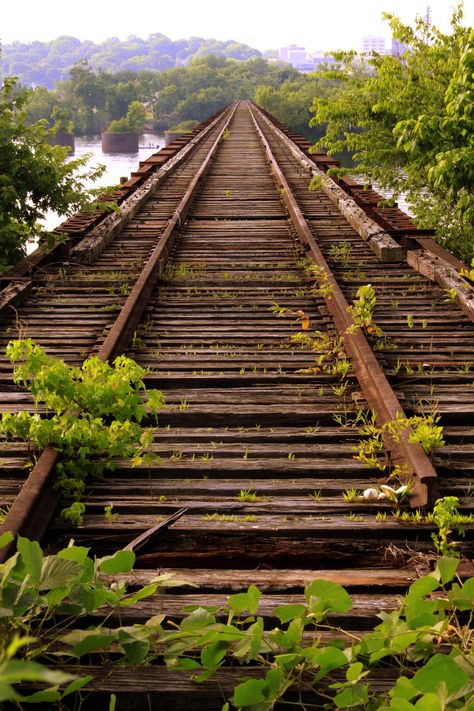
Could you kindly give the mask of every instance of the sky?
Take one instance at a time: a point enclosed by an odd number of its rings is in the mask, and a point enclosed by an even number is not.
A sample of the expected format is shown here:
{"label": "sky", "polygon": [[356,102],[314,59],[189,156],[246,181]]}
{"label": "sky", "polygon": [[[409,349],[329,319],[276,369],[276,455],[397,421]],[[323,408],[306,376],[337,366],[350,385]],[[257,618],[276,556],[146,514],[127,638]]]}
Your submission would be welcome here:
{"label": "sky", "polygon": [[[98,42],[114,36],[122,40],[131,34],[145,38],[150,34],[160,32],[174,40],[194,36],[222,40],[233,39],[261,50],[274,49],[293,43],[304,47],[310,52],[319,50],[361,48],[362,37],[369,34],[382,35],[388,39],[391,35],[381,17],[383,11],[391,12],[406,22],[410,22],[418,15],[425,16],[428,0],[289,0],[226,0],[139,0],[135,3],[125,0],[83,0],[77,3],[67,3],[63,0],[3,0],[0,15],[0,43],[6,44],[16,40],[26,42],[35,40],[48,41],[62,35],[69,35]],[[457,3],[450,0],[430,0],[432,22],[444,31],[448,31],[452,9]],[[465,24],[474,25],[474,0],[464,0]]]}

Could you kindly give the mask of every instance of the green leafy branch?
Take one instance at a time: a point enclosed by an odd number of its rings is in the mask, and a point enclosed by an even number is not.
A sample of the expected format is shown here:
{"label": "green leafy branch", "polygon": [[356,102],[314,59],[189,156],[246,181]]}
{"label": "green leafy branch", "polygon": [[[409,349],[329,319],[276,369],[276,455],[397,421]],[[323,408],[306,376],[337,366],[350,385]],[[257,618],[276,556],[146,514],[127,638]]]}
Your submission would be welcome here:
{"label": "green leafy branch", "polygon": [[352,333],[359,328],[363,329],[370,335],[380,337],[384,334],[379,327],[373,324],[373,314],[376,303],[376,297],[375,290],[370,284],[360,286],[357,290],[356,298],[351,306],[347,309],[351,316],[352,322],[351,326],[347,329],[347,333]]}
{"label": "green leafy branch", "polygon": [[[17,551],[0,568],[0,606],[2,622],[0,626],[0,702],[32,703],[47,702],[51,704],[78,692],[92,680],[91,675],[79,676],[51,668],[51,658],[62,660],[63,652],[57,650],[61,644],[71,650],[65,657],[87,655],[88,647],[97,648],[99,639],[103,648],[115,642],[115,650],[129,665],[142,662],[153,643],[160,623],[160,617],[151,618],[142,628],[116,626],[107,622],[114,610],[126,607],[154,594],[160,587],[183,583],[179,581],[172,582],[168,573],[158,576],[147,585],[132,592],[127,592],[126,584],[109,581],[103,576],[115,576],[130,573],[136,558],[132,551],[119,551],[112,555],[94,559],[89,556],[87,548],[75,546],[73,542],[55,555],[45,555],[37,542],[18,536]],[[101,609],[102,621],[86,631],[81,628],[81,618]],[[26,683],[42,687],[39,691],[26,695],[17,689],[17,685]],[[0,548],[12,542],[13,536],[8,532],[0,537]]]}
{"label": "green leafy branch", "polygon": [[[414,415],[408,418],[400,413],[392,420],[385,422],[380,426],[377,425],[374,413],[359,414],[358,420],[355,424],[361,437],[357,447],[358,452],[355,458],[363,462],[366,466],[379,469],[385,472],[391,465],[390,453],[387,449],[387,441],[397,445],[406,435],[408,443],[420,444],[427,455],[446,444],[443,438],[443,427],[438,424],[440,418],[436,412],[425,415]],[[391,476],[399,476],[404,474],[396,465],[391,472]]]}
{"label": "green leafy branch", "polygon": [[[51,654],[62,662],[99,657],[105,664],[115,660],[138,666],[161,658],[170,669],[187,670],[194,681],[203,682],[231,661],[261,669],[262,676],[241,681],[223,707],[223,711],[235,708],[247,711],[270,711],[286,700],[300,708],[345,709],[391,711],[471,711],[474,688],[474,660],[472,654],[472,622],[474,611],[474,578],[453,582],[459,560],[443,556],[432,573],[415,581],[396,610],[378,614],[381,621],[370,633],[346,634],[332,619],[348,613],[353,604],[345,588],[332,581],[317,579],[306,585],[301,600],[272,608],[277,624],[267,631],[258,612],[262,592],[253,584],[244,592],[231,595],[221,607],[188,606],[179,624],[166,618],[166,610],[143,623],[118,627],[110,615],[157,593],[161,586],[184,585],[165,574],[129,594],[124,583],[103,578],[131,573],[135,554],[126,550],[93,561],[86,548],[70,545],[55,555],[45,556],[38,543],[19,537],[16,553],[0,566],[0,606],[3,618],[0,630],[0,701],[53,703],[80,691],[91,680],[91,676],[75,677],[51,668]],[[383,692],[373,683],[371,672],[384,669],[388,684]],[[27,696],[22,693],[24,682],[47,687]],[[100,609],[103,615],[99,624],[90,625],[90,614]],[[11,533],[0,538],[0,547],[12,541]]]}
{"label": "green leafy branch", "polygon": [[[151,415],[155,416],[165,403],[161,391],[146,389],[144,382],[146,371],[125,355],[117,357],[112,366],[94,357],[86,359],[80,368],[69,366],[62,360],[49,355],[29,338],[9,342],[6,353],[14,367],[14,382],[30,389],[34,398],[35,412],[3,413],[0,428],[7,438],[26,440],[36,451],[51,446],[61,454],[61,461],[57,466],[57,480],[55,485],[65,498],[74,502],[73,508],[63,510],[62,515],[77,523],[82,519],[83,506],[78,504],[84,489],[87,475],[101,475],[105,470],[114,468],[114,458],[132,459],[132,465],[150,464],[154,458],[151,452],[145,452],[153,442],[153,429],[141,427],[141,422]],[[40,404],[46,411],[46,417],[38,412]]]}

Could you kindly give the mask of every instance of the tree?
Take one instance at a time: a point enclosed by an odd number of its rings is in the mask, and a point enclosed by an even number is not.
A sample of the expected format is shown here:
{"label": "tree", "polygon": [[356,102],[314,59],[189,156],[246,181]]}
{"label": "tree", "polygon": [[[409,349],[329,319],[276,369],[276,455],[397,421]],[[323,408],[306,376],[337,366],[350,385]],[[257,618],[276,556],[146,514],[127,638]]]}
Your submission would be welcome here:
{"label": "tree", "polygon": [[147,116],[147,112],[143,104],[138,101],[132,101],[129,106],[127,112],[126,118],[130,127],[131,131],[139,133],[143,130],[146,120]]}
{"label": "tree", "polygon": [[0,90],[0,271],[11,265],[25,254],[26,244],[29,240],[46,236],[40,222],[46,211],[54,210],[62,214],[72,214],[91,200],[91,192],[84,189],[84,181],[97,179],[103,172],[102,167],[81,172],[77,172],[87,164],[88,157],[67,161],[68,148],[47,144],[48,131],[45,119],[28,125],[26,106],[29,93],[20,89],[13,78],[7,78]]}
{"label": "tree", "polygon": [[127,133],[131,132],[136,133],[142,133],[147,116],[147,112],[143,104],[137,101],[132,101],[129,106],[125,117],[111,121],[107,129],[108,132],[113,133]]}
{"label": "tree", "polygon": [[257,87],[255,94],[255,100],[257,104],[295,131],[305,136],[310,140],[314,140],[321,135],[321,127],[309,128],[311,114],[309,109],[313,95],[324,96],[327,91],[328,81],[320,78],[317,79],[300,74],[291,80],[284,81],[276,88],[267,84]]}
{"label": "tree", "polygon": [[357,165],[351,170],[393,192],[394,199],[404,192],[419,226],[435,229],[439,240],[460,256],[470,261],[473,255],[474,199],[474,78],[474,31],[462,25],[462,5],[453,13],[451,34],[445,35],[425,21],[418,18],[414,29],[403,24],[393,16],[386,15],[394,36],[408,48],[400,57],[377,56],[365,62],[352,53],[342,54],[337,58],[345,64],[342,69],[327,74],[335,83],[328,97],[315,97],[312,106],[313,122],[326,124],[326,134],[315,146],[328,148],[331,154],[347,149],[353,152]]}

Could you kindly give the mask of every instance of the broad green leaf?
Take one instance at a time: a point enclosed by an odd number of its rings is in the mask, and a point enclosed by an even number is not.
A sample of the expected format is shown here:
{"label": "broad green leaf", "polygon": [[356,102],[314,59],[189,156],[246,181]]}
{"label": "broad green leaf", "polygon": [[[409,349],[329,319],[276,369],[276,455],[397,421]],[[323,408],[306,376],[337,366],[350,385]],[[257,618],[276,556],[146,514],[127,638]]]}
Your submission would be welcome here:
{"label": "broad green leaf", "polygon": [[346,673],[346,679],[349,681],[354,681],[359,678],[363,671],[363,667],[362,663],[358,662],[350,665]]}
{"label": "broad green leaf", "polygon": [[88,555],[89,548],[81,547],[71,546],[62,550],[57,554],[59,558],[63,558],[68,560],[72,560],[80,564],[82,568],[82,574],[78,579],[77,583],[84,583],[91,582],[94,578],[95,571],[94,562]]}
{"label": "broad green leaf", "polygon": [[317,651],[318,653],[314,656],[313,661],[319,665],[320,669],[316,675],[316,680],[322,679],[326,674],[335,669],[345,666],[348,662],[346,655],[341,650],[331,646],[327,646],[322,649]]}
{"label": "broad green leaf", "polygon": [[352,606],[352,601],[346,590],[340,585],[331,581],[322,579],[313,581],[305,588],[305,593],[308,604],[311,604],[311,612],[316,613],[329,612],[333,611],[343,613],[348,611]]}
{"label": "broad green leaf", "polygon": [[180,629],[184,630],[195,629],[199,629],[215,623],[216,621],[215,615],[209,613],[206,609],[199,607],[181,621]]}
{"label": "broad green leaf", "polygon": [[112,630],[108,633],[91,630],[83,633],[82,640],[73,646],[72,653],[79,657],[79,658],[84,655],[109,646],[116,640],[116,635]]}
{"label": "broad green leaf", "polygon": [[451,594],[448,595],[449,599],[455,603],[459,610],[474,610],[474,578],[469,578],[460,589],[457,585],[453,585],[452,588]]}
{"label": "broad green leaf", "polygon": [[225,657],[230,644],[225,641],[218,641],[208,645],[202,649],[200,658],[203,667],[210,670],[215,670]]}
{"label": "broad green leaf", "polygon": [[109,575],[113,575],[121,573],[127,573],[131,571],[135,562],[135,554],[131,551],[118,551],[112,556],[107,556],[100,559],[97,562],[100,571],[105,574]]}
{"label": "broad green leaf", "polygon": [[249,661],[256,658],[260,651],[263,633],[263,618],[258,618],[255,623],[250,626],[245,632],[244,637],[235,647],[233,652],[234,656],[243,661]]}
{"label": "broad green leaf", "polygon": [[439,583],[437,579],[431,575],[420,578],[413,583],[412,583],[407,594],[407,601],[411,601],[415,599],[419,599],[432,592],[439,587]]}
{"label": "broad green leaf", "polygon": [[14,539],[14,538],[13,534],[9,531],[8,531],[0,535],[0,549],[10,544]]}
{"label": "broad green leaf", "polygon": [[122,606],[126,606],[134,604],[139,601],[154,594],[158,587],[158,583],[154,583],[142,587],[136,592],[126,597],[121,599],[119,604]]}
{"label": "broad green leaf", "polygon": [[202,669],[202,665],[194,659],[182,657],[177,661],[177,668],[183,669],[190,670]]}
{"label": "broad green leaf", "polygon": [[166,614],[158,614],[160,615],[155,615],[147,619],[145,623],[144,622],[145,626],[152,628],[156,628],[159,629],[162,623],[166,618]]}
{"label": "broad green leaf", "polygon": [[57,587],[52,589],[47,592],[45,596],[51,609],[53,609],[59,605],[68,596],[71,591],[71,586],[65,587]]}
{"label": "broad green leaf", "polygon": [[436,567],[435,574],[439,572],[442,584],[444,585],[451,581],[454,577],[456,571],[459,564],[459,558],[455,558],[444,556],[439,559]]}
{"label": "broad green leaf", "polygon": [[303,656],[304,652],[302,653],[298,652],[296,653],[292,653],[280,654],[275,656],[275,663],[279,665],[277,666],[286,669],[290,669],[294,668],[297,664],[301,663]]}
{"label": "broad green leaf", "polygon": [[461,611],[474,610],[474,578],[469,578],[461,587],[456,583],[453,584],[451,589],[448,594],[449,600]]}
{"label": "broad green leaf", "polygon": [[81,574],[82,570],[81,565],[76,562],[63,559],[56,556],[48,556],[44,558],[41,573],[41,578],[39,584],[39,590],[48,590],[52,588],[73,585]]}
{"label": "broad green leaf", "polygon": [[202,683],[209,679],[214,674],[214,670],[205,670],[198,674],[194,674],[190,677],[192,681],[198,683]]}
{"label": "broad green leaf", "polygon": [[[12,686],[6,683],[5,684],[2,679],[0,682],[0,702],[21,700],[22,696],[17,692],[16,692]],[[0,670],[0,680],[2,675]]]}
{"label": "broad green leaf", "polygon": [[414,707],[410,702],[402,698],[397,697],[391,701],[390,706],[390,711],[413,711]]}
{"label": "broad green leaf", "polygon": [[79,678],[69,684],[63,692],[62,697],[64,698],[82,688],[86,685],[91,681],[92,681],[94,677],[88,674],[87,676]]}
{"label": "broad green leaf", "polygon": [[19,683],[25,681],[42,682],[55,685],[65,683],[75,679],[74,675],[68,674],[61,671],[51,669],[44,665],[39,663],[15,659],[5,662],[0,668],[0,676],[3,683]]}
{"label": "broad green leaf", "polygon": [[58,552],[58,557],[77,562],[83,564],[87,558],[90,549],[85,547],[71,545]]}
{"label": "broad green leaf", "polygon": [[346,688],[334,697],[334,702],[337,708],[348,708],[352,706],[360,706],[364,707],[368,701],[368,690],[366,685],[358,684]]}
{"label": "broad green leaf", "polygon": [[420,634],[416,631],[410,632],[406,632],[400,633],[393,637],[390,641],[390,649],[394,652],[400,652],[405,650],[417,640]]}
{"label": "broad green leaf", "polygon": [[130,639],[127,641],[120,639],[120,632],[119,635],[120,643],[128,662],[133,665],[139,665],[143,663],[150,649],[150,642],[147,640],[134,640]]}
{"label": "broad green leaf", "polygon": [[280,691],[284,677],[283,670],[280,668],[275,668],[269,670],[266,675],[265,680],[265,695],[266,699],[271,700],[275,700],[280,692]]}
{"label": "broad green leaf", "polygon": [[416,688],[413,684],[411,680],[404,676],[400,676],[397,680],[395,685],[390,691],[390,696],[402,699],[409,701],[416,696],[418,692]]}
{"label": "broad green leaf", "polygon": [[25,574],[30,576],[30,580],[34,583],[37,583],[40,579],[42,568],[43,556],[41,548],[37,541],[31,541],[25,537],[18,536],[17,543],[17,549],[20,554],[22,562],[25,568]]}
{"label": "broad green leaf", "polygon": [[281,639],[281,643],[284,649],[290,649],[299,644],[301,641],[303,630],[303,624],[301,619],[295,619],[291,621],[291,622],[286,631],[282,634]]}
{"label": "broad green leaf", "polygon": [[229,607],[239,614],[246,610],[253,615],[257,611],[261,594],[260,590],[255,585],[250,585],[246,593],[239,593],[229,597],[227,603]]}
{"label": "broad green leaf", "polygon": [[85,611],[90,612],[97,610],[102,606],[108,603],[111,605],[116,605],[118,601],[118,595],[113,591],[102,588],[84,588],[80,590],[78,597],[80,602],[84,608]]}
{"label": "broad green leaf", "polygon": [[56,687],[52,688],[35,692],[22,698],[29,704],[42,703],[51,703],[61,700],[62,694],[58,691]]}
{"label": "broad green leaf", "polygon": [[241,708],[239,707],[251,706],[266,700],[263,692],[265,685],[265,681],[262,679],[250,679],[236,686],[234,691],[233,702],[236,707]]}
{"label": "broad green leaf", "polygon": [[414,708],[418,711],[443,711],[439,699],[437,695],[433,693],[427,693],[422,696],[415,704]]}
{"label": "broad green leaf", "polygon": [[422,598],[420,599],[415,599],[411,602],[408,602],[405,609],[405,614],[408,625],[411,629],[415,630],[423,626],[435,625],[439,619],[435,613],[438,608],[438,602],[435,600],[427,600]]}
{"label": "broad green leaf", "polygon": [[413,685],[420,691],[424,693],[430,692],[437,687],[438,682],[444,681],[450,696],[460,690],[468,682],[468,676],[456,663],[451,657],[443,654],[436,654],[428,660],[424,667],[416,672],[412,680]]}
{"label": "broad green leaf", "polygon": [[306,610],[306,606],[302,604],[291,604],[287,605],[284,605],[273,608],[273,613],[279,620],[283,624],[303,615]]}

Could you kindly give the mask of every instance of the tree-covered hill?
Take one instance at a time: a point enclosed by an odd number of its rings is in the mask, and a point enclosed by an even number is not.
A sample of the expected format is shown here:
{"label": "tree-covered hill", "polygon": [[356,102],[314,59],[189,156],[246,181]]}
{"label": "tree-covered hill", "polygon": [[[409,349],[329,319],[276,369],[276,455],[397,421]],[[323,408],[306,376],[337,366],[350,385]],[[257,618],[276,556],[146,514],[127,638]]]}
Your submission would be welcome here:
{"label": "tree-covered hill", "polygon": [[241,60],[262,56],[258,50],[232,40],[220,41],[195,37],[174,41],[160,33],[155,33],[144,39],[132,35],[122,42],[114,36],[99,44],[89,41],[83,41],[70,36],[62,36],[49,42],[11,43],[2,46],[0,58],[0,78],[7,76],[16,76],[24,86],[41,85],[52,89],[56,81],[68,79],[70,67],[85,59],[93,69],[115,72],[124,71],[155,70],[163,71],[187,63],[196,56],[212,55]]}

